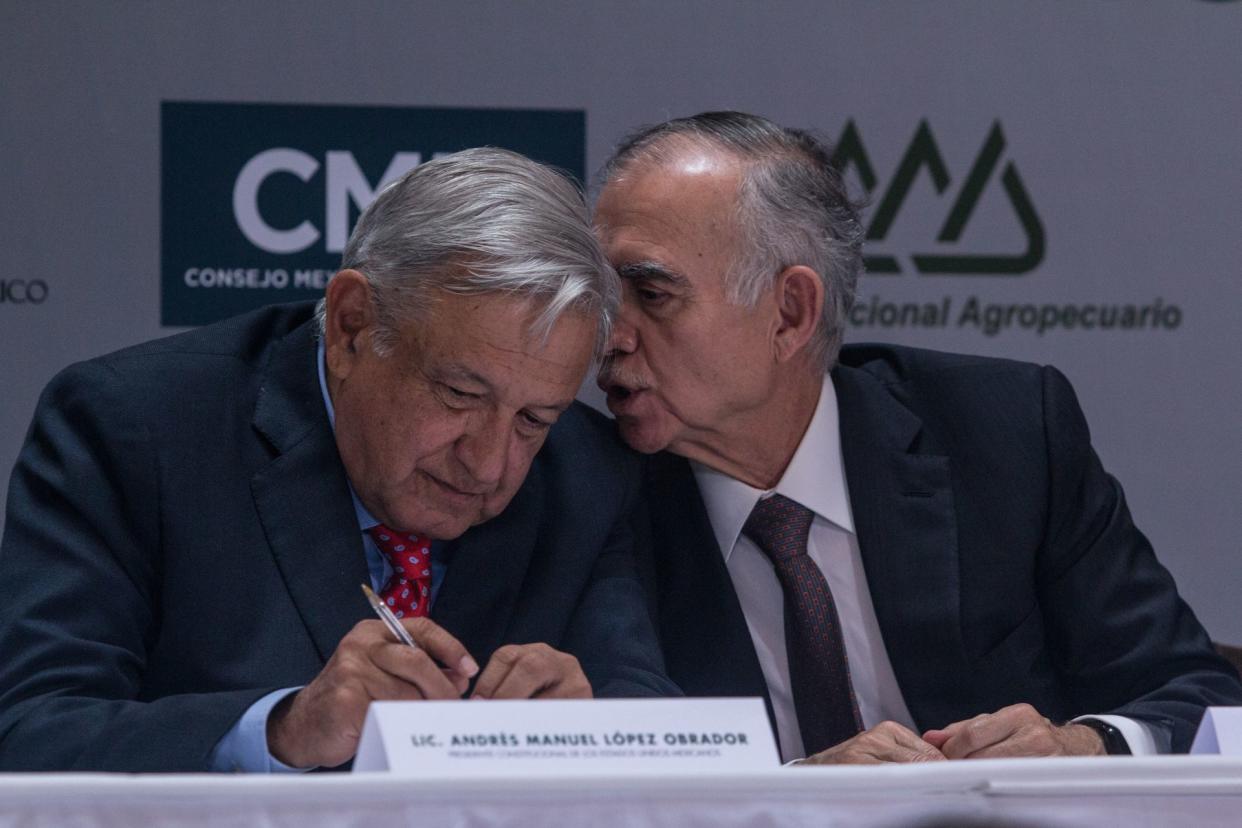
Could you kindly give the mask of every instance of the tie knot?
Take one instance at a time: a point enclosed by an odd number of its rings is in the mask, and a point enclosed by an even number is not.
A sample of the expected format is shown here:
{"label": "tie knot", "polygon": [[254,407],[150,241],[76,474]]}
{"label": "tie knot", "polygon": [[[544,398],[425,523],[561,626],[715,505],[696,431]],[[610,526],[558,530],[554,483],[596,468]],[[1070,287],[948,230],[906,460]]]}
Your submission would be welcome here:
{"label": "tie knot", "polygon": [[377,547],[385,556],[395,571],[410,581],[430,576],[430,540],[415,534],[399,532],[380,524],[368,530]]}
{"label": "tie knot", "polygon": [[788,560],[796,555],[805,553],[809,531],[813,521],[813,512],[804,506],[779,494],[758,501],[743,527],[743,534],[751,538],[774,563]]}

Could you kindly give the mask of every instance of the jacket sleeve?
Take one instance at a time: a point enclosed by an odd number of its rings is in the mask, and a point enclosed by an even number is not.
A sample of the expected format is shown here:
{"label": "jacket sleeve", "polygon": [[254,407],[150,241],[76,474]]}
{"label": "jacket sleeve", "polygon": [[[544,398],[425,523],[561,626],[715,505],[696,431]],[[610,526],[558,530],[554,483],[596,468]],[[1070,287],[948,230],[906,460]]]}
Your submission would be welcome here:
{"label": "jacket sleeve", "polygon": [[1091,446],[1087,425],[1069,381],[1053,368],[1043,369],[1043,407],[1050,482],[1047,539],[1037,572],[1052,656],[1065,679],[1071,708],[1083,713],[1110,713],[1145,721],[1171,731],[1174,752],[1187,752],[1206,705],[1242,705],[1242,685],[1228,664],[1217,656],[1206,632],[1178,593],[1170,573],[1158,562],[1149,542],[1133,523],[1120,486],[1103,468]]}
{"label": "jacket sleeve", "polygon": [[40,399],[29,434],[11,477],[4,534],[0,549],[0,770],[204,771],[213,746],[251,704],[271,688],[144,698],[145,659],[158,632],[161,600],[160,472],[158,456],[121,375],[99,360],[73,366],[54,379]]}

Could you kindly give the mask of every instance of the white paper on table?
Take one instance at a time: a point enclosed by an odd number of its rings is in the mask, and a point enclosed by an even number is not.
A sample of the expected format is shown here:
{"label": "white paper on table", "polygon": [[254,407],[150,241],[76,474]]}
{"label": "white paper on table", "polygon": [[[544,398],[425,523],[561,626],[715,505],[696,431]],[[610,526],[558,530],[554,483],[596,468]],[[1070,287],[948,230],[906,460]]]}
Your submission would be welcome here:
{"label": "white paper on table", "polygon": [[353,768],[355,772],[388,770],[417,773],[424,778],[491,777],[509,775],[596,773],[625,774],[720,771],[745,772],[780,768],[779,755],[761,698],[691,699],[662,699],[375,702],[369,707]]}
{"label": "white paper on table", "polygon": [[1229,756],[1242,756],[1242,707],[1209,707],[1205,712],[1190,750],[1190,754],[1217,754]]}

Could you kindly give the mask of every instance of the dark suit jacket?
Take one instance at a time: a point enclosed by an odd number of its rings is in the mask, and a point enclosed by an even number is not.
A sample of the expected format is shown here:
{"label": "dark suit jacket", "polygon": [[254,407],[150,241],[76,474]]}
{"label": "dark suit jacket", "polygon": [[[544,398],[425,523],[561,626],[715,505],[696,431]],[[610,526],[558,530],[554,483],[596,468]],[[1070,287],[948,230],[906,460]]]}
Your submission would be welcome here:
{"label": "dark suit jacket", "polygon": [[[834,373],[846,476],[864,568],[888,655],[911,714],[920,728],[935,728],[1017,702],[1028,702],[1054,721],[1090,713],[1125,715],[1171,728],[1173,749],[1187,751],[1205,704],[1242,704],[1242,685],[1212,650],[1208,637],[1131,520],[1119,485],[1103,469],[1090,445],[1087,426],[1067,379],[1054,369],[1001,360],[957,356],[897,347],[847,346]],[[688,462],[665,453],[652,458],[648,468],[653,556],[641,562],[651,590],[669,674],[688,695],[768,695],[750,636]]]}
{"label": "dark suit jacket", "polygon": [[[53,380],[39,402],[30,434],[11,478],[0,571],[0,769],[205,770],[211,749],[251,703],[270,690],[308,683],[356,622],[374,617],[358,586],[369,580],[360,532],[318,383],[309,304],[275,307],[73,366]],[[446,546],[449,565],[432,617],[460,639],[481,665],[504,643],[544,642],[577,655],[598,696],[675,694],[664,674],[633,562],[630,517],[641,470],[602,415],[577,405],[561,417],[507,511]]]}

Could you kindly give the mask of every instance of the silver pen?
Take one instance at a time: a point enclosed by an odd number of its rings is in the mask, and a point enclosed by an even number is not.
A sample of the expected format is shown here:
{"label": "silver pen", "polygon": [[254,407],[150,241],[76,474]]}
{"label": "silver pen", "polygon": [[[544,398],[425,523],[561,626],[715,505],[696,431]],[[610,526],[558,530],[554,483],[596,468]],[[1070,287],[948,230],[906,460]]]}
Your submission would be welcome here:
{"label": "silver pen", "polygon": [[420,649],[419,645],[415,642],[400,622],[367,584],[362,584],[361,588],[375,612],[399,641],[416,650]]}

